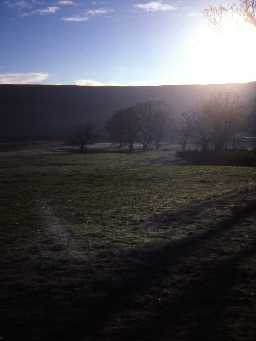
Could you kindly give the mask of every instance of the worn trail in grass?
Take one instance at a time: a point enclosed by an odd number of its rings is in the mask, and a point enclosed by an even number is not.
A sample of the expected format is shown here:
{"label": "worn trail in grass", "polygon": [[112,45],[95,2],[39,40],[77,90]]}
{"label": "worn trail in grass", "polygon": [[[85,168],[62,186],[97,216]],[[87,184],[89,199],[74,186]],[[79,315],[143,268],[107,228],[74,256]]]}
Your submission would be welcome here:
{"label": "worn trail in grass", "polygon": [[[254,335],[253,318],[255,269],[254,258],[255,186],[256,172],[255,168],[186,166],[175,165],[172,152],[124,154],[110,153],[83,155],[44,151],[39,154],[26,152],[8,153],[1,155],[0,175],[1,185],[0,244],[3,255],[0,260],[3,279],[0,284],[0,315],[4,327],[3,336],[10,340],[17,330],[31,340],[55,339],[100,340],[192,340],[196,339],[243,340],[252,340]],[[207,336],[208,328],[213,333]],[[217,319],[210,318],[214,313]],[[168,157],[172,162],[167,165]]]}

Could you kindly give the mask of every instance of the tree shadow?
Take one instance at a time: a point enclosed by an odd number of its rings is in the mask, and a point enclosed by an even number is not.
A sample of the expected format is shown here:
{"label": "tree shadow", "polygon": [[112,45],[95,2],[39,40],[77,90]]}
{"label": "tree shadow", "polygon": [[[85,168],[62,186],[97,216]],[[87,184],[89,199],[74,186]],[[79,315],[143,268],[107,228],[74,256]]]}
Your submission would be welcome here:
{"label": "tree shadow", "polygon": [[[199,278],[191,282],[177,295],[175,297],[167,298],[160,304],[156,302],[151,308],[154,313],[153,318],[143,320],[136,324],[135,328],[124,329],[119,337],[123,340],[206,340],[231,340],[232,336],[225,332],[225,328],[233,323],[238,323],[231,314],[227,317],[225,314],[227,307],[233,304],[236,299],[237,305],[236,309],[241,309],[240,297],[234,297],[234,287],[238,286],[244,279],[239,269],[240,264],[256,256],[256,241],[246,248],[242,250],[233,256],[221,261],[212,262],[210,269],[206,269]],[[255,340],[255,329],[252,336],[248,330],[248,340]],[[249,290],[245,295],[251,298]],[[247,340],[245,334],[241,340]],[[255,321],[251,321],[253,329]],[[247,301],[242,304],[247,304]]]}
{"label": "tree shadow", "polygon": [[137,154],[146,153],[141,149],[134,149],[132,152],[127,149],[123,149],[113,148],[114,149],[108,148],[110,149],[104,148],[89,148],[86,150],[82,152],[81,151],[80,149],[76,148],[68,147],[64,147],[66,148],[60,148],[57,150],[64,152],[75,154],[85,155],[90,154],[126,154],[130,155]]}
{"label": "tree shadow", "polygon": [[[171,278],[172,274],[176,267],[184,261],[196,250],[201,249],[208,240],[216,240],[249,215],[256,211],[256,202],[250,202],[235,211],[216,225],[211,227],[207,230],[177,241],[166,242],[125,253],[120,258],[120,263],[126,265],[125,271],[108,274],[107,280],[103,273],[101,278],[95,280],[89,292],[85,288],[83,274],[74,272],[74,283],[70,282],[60,290],[56,289],[49,292],[43,289],[38,291],[38,296],[29,296],[29,292],[22,298],[17,295],[18,305],[24,304],[24,309],[35,311],[30,320],[26,320],[25,312],[19,321],[5,317],[1,318],[4,326],[2,335],[9,335],[11,340],[17,331],[28,339],[41,340],[45,339],[80,340],[100,340],[100,333],[106,325],[114,316],[130,309],[134,298],[144,294],[148,289],[160,287],[166,278]],[[193,285],[183,289],[181,293],[162,306],[154,306],[155,315],[154,319],[147,320],[130,332],[122,336],[122,340],[157,340],[163,334],[170,324],[182,327],[184,310],[200,316],[201,310],[199,300],[207,305],[207,299],[209,295],[213,297],[224,295],[227,290],[233,285],[236,278],[236,264],[244,257],[248,257],[256,251],[254,245],[224,262],[212,262],[210,273],[206,270],[201,278]],[[198,326],[192,328],[190,340],[199,335],[206,335],[207,327],[199,328]],[[210,311],[218,314],[223,308],[221,302],[217,301],[216,308]],[[208,283],[204,295],[202,294],[205,283]],[[205,326],[209,325],[209,319],[205,319]],[[216,289],[214,283],[218,283]]]}

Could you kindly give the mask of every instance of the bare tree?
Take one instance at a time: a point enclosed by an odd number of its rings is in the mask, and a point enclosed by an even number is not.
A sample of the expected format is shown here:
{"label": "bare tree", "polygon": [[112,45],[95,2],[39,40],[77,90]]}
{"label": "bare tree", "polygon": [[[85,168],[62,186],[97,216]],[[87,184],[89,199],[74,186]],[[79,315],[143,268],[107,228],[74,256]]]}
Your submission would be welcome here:
{"label": "bare tree", "polygon": [[106,129],[109,135],[111,140],[113,143],[117,143],[119,144],[119,148],[121,148],[124,146],[126,139],[126,128],[127,130],[126,123],[125,110],[120,110],[113,115],[107,123],[106,125]]}
{"label": "bare tree", "polygon": [[140,140],[143,146],[143,149],[146,150],[148,149],[150,145],[154,144],[156,149],[159,149],[160,143],[163,139],[169,130],[170,126],[170,116],[169,112],[170,110],[165,102],[161,101],[149,101],[144,103],[136,105],[136,109],[138,112],[140,120]]}
{"label": "bare tree", "polygon": [[106,128],[109,134],[112,141],[119,143],[120,148],[125,145],[129,145],[129,152],[133,151],[134,144],[138,139],[140,128],[140,120],[138,112],[136,107],[130,107],[119,111],[115,113],[112,117],[107,123]]}
{"label": "bare tree", "polygon": [[210,117],[206,114],[208,113],[203,110],[205,109],[200,109],[195,113],[194,118],[194,124],[193,137],[195,144],[199,147],[201,151],[206,152],[210,149],[211,133],[209,118]]}
{"label": "bare tree", "polygon": [[118,142],[120,147],[127,144],[132,152],[135,142],[142,143],[144,151],[154,144],[157,150],[159,148],[160,144],[167,132],[170,126],[169,121],[170,123],[168,108],[162,101],[149,101],[148,102],[142,103],[136,105],[119,111],[113,115],[111,119],[107,123],[106,128],[109,133],[110,137],[113,142]]}
{"label": "bare tree", "polygon": [[124,111],[125,115],[125,122],[126,126],[125,133],[125,141],[128,145],[130,153],[131,152],[133,151],[135,142],[137,142],[139,134],[141,127],[140,123],[140,119],[138,111],[136,107],[129,107]]}
{"label": "bare tree", "polygon": [[222,151],[232,145],[237,134],[240,130],[242,121],[241,116],[241,112],[242,108],[238,98],[230,94],[223,95],[217,95],[212,97],[201,105],[195,116],[194,127],[195,140],[200,146],[203,151],[209,150],[210,148],[216,151]]}
{"label": "bare tree", "polygon": [[230,9],[222,5],[217,5],[215,6],[210,6],[204,10],[204,12],[205,16],[209,19],[210,23],[214,25],[219,25],[221,22],[224,14]]}
{"label": "bare tree", "polygon": [[88,145],[92,144],[95,142],[96,136],[95,132],[95,128],[93,124],[89,122],[87,122],[79,128],[75,139],[79,145],[80,147],[80,151],[83,152],[87,150]]}
{"label": "bare tree", "polygon": [[186,112],[181,114],[179,120],[178,124],[179,138],[182,147],[182,151],[186,151],[187,145],[192,141],[194,134],[195,117],[195,113],[193,111],[191,112]]}
{"label": "bare tree", "polygon": [[231,5],[228,5],[230,6],[224,5],[210,6],[204,10],[204,13],[209,20],[212,24],[216,25],[220,24],[222,20],[224,15],[228,13],[235,14],[237,14],[241,16],[248,22],[254,25],[256,25],[256,0],[238,0]]}
{"label": "bare tree", "polygon": [[154,111],[153,104],[152,102],[144,102],[146,103],[137,104],[136,106],[136,110],[138,114],[140,122],[139,140],[143,146],[143,150],[146,151],[153,142],[154,136],[154,132],[153,132],[155,121],[155,115]]}
{"label": "bare tree", "polygon": [[238,8],[238,11],[246,20],[254,25],[256,25],[256,0],[240,0],[240,8]]}
{"label": "bare tree", "polygon": [[153,130],[154,144],[157,151],[160,147],[160,143],[166,138],[169,137],[172,131],[172,129],[174,125],[174,120],[172,116],[170,115],[171,111],[171,107],[170,109],[163,101],[162,104],[156,109],[154,117],[155,117],[155,122]]}

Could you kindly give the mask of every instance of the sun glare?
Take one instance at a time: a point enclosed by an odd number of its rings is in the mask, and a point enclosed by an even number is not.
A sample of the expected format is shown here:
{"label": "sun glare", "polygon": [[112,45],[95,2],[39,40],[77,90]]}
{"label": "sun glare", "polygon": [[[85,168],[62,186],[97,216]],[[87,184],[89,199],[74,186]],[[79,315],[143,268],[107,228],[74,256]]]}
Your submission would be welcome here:
{"label": "sun glare", "polygon": [[220,26],[213,26],[207,23],[203,24],[193,37],[189,46],[189,50],[187,56],[189,59],[189,77],[193,83],[207,84],[216,83],[228,83],[256,81],[256,70],[255,66],[256,54],[256,28],[250,24],[245,22],[240,16],[230,15],[224,18]]}

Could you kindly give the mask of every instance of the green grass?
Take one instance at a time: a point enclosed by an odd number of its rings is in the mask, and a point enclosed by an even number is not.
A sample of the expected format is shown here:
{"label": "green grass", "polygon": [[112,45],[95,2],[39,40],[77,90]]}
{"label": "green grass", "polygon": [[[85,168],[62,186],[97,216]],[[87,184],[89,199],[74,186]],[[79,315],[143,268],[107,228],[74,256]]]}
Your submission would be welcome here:
{"label": "green grass", "polygon": [[254,184],[256,179],[256,169],[243,167],[207,166],[178,166],[167,164],[162,159],[168,159],[168,152],[151,152],[147,153],[126,154],[108,153],[83,155],[75,154],[9,155],[4,154],[0,171],[1,189],[1,227],[5,225],[9,230],[21,226],[29,226],[32,234],[35,226],[40,225],[40,215],[37,211],[42,202],[47,202],[56,216],[68,226],[75,235],[81,235],[88,238],[95,249],[115,247],[120,248],[138,247],[148,241],[153,241],[162,237],[161,232],[149,231],[145,226],[153,218],[188,207],[195,202],[201,202],[212,197],[217,197],[231,191],[238,191]]}
{"label": "green grass", "polygon": [[[173,299],[188,297],[183,311],[195,314],[197,322],[199,301],[205,302],[205,279],[210,274],[207,291],[210,302],[218,301],[220,292],[225,294],[226,283],[225,274],[229,269],[226,257],[229,252],[236,256],[237,248],[254,242],[254,235],[249,236],[254,226],[256,168],[219,166],[173,165],[174,152],[154,152],[129,154],[101,153],[87,155],[44,152],[39,148],[0,153],[0,246],[2,254],[0,261],[1,274],[0,299],[2,306],[3,335],[8,337],[17,330],[28,339],[44,340],[48,332],[51,339],[126,340],[122,336],[122,322],[135,332],[135,339],[142,324],[162,330],[154,320],[155,312],[160,309],[166,317],[175,316],[181,302],[177,301],[170,315],[166,314],[173,305],[172,301],[165,306],[164,302],[173,290]],[[219,292],[212,294],[212,285],[223,279]],[[192,281],[199,281],[199,289],[191,292]],[[181,325],[187,332],[191,329],[187,318]],[[89,337],[98,333],[109,333],[110,337]],[[202,310],[207,317],[216,312],[209,306],[210,312]],[[224,261],[227,267],[219,269],[219,261]],[[65,239],[65,232],[71,237],[70,245]],[[252,283],[247,291],[251,300]],[[255,267],[253,262],[249,269],[254,274]],[[245,225],[235,226],[237,220]],[[191,303],[194,299],[196,303],[196,309]]]}

